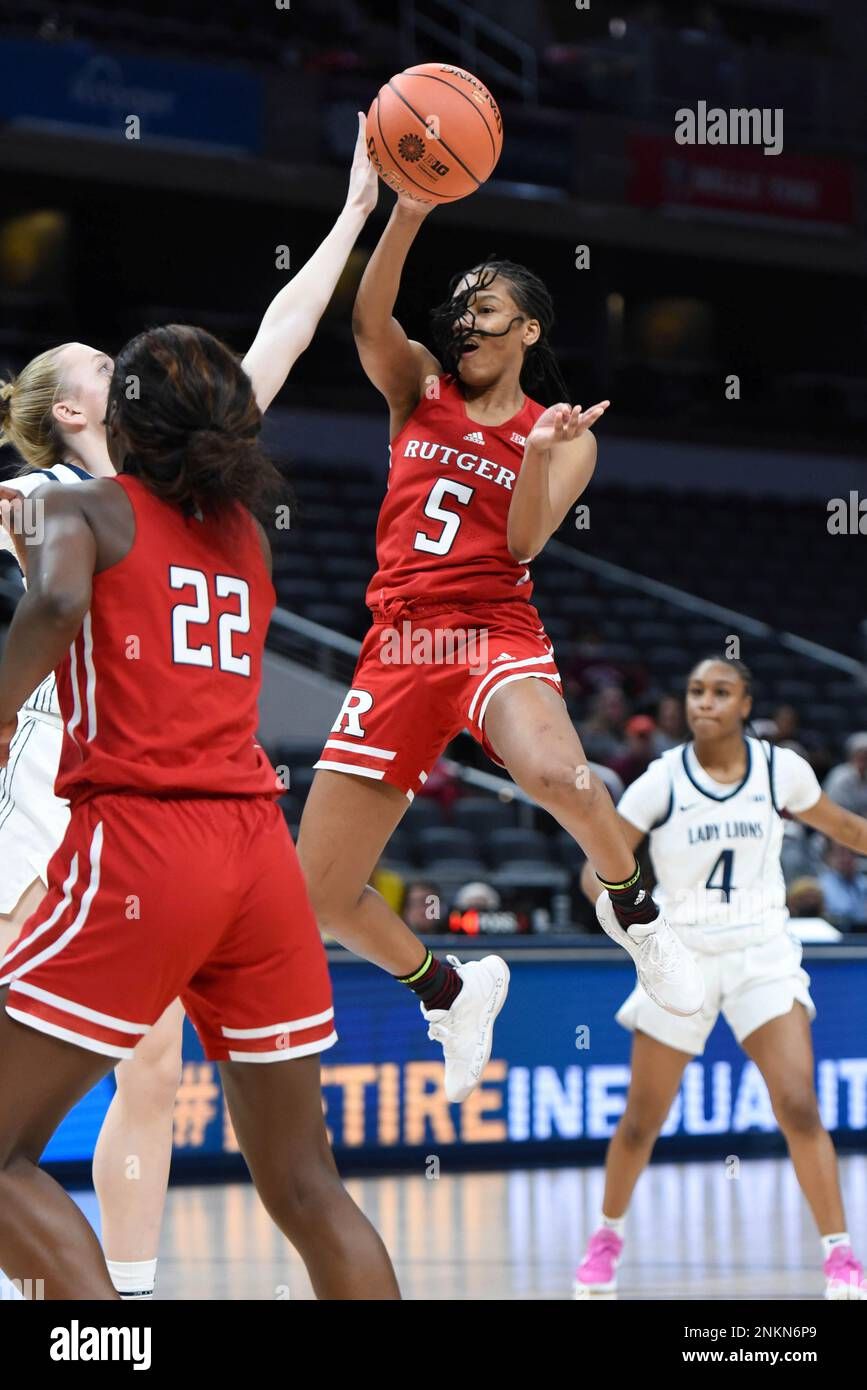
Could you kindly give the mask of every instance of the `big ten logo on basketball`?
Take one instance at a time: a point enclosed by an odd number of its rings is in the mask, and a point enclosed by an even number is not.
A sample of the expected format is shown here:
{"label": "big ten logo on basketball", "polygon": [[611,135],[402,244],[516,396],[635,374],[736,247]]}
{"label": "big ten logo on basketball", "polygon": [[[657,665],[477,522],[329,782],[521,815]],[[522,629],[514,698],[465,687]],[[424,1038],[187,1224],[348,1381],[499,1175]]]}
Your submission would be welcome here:
{"label": "big ten logo on basketball", "polygon": [[17,495],[0,499],[0,527],[6,530],[13,540],[23,542],[24,546],[31,544],[41,544],[44,536],[44,501],[38,498],[24,497]]}
{"label": "big ten logo on basketball", "polygon": [[695,109],[679,108],[675,113],[675,142],[681,145],[752,145],[761,146],[765,155],[778,155],[783,149],[783,108],[709,108],[706,101],[700,99]]}
{"label": "big ten logo on basketball", "polygon": [[380,634],[380,660],[386,665],[464,665],[471,675],[485,674],[489,670],[488,651],[488,630],[484,628],[444,628],[421,625],[414,626],[410,620],[404,620],[399,630],[393,627],[384,627]]}
{"label": "big ten logo on basketball", "polygon": [[848,498],[833,498],[828,501],[827,506],[828,515],[827,524],[828,533],[832,535],[850,535],[867,534],[867,499],[861,499],[856,491],[850,491]]}

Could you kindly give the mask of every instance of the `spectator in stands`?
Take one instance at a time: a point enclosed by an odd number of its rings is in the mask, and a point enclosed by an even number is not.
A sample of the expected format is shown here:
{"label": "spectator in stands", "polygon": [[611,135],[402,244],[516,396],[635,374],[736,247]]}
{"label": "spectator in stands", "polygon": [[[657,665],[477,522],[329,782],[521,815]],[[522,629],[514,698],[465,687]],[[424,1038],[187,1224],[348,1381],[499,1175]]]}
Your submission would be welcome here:
{"label": "spectator in stands", "polygon": [[821,887],[817,878],[806,876],[797,879],[792,883],[787,896],[787,907],[792,918],[800,918],[825,917],[825,905]]}
{"label": "spectator in stands", "polygon": [[850,849],[835,842],[830,842],[824,854],[825,864],[819,874],[819,882],[825,901],[826,917],[842,931],[861,930],[867,929],[867,876],[859,869],[857,859]]}
{"label": "spectator in stands", "polygon": [[654,755],[659,756],[666,750],[684,743],[688,737],[684,713],[683,700],[676,695],[666,694],[661,697],[658,703],[656,713],[656,729],[653,737]]}
{"label": "spectator in stands", "polygon": [[627,752],[624,740],[624,728],[628,712],[628,706],[622,689],[615,685],[607,685],[593,698],[589,717],[579,725],[579,736],[588,759],[612,765]]}
{"label": "spectator in stands", "polygon": [[657,755],[654,740],[656,726],[653,719],[644,713],[630,717],[625,726],[626,742],[626,753],[613,761],[612,766],[627,786],[641,775]]}
{"label": "spectator in stands", "polygon": [[583,628],[579,634],[575,655],[566,673],[566,689],[571,696],[589,697],[612,685],[619,687],[632,697],[640,695],[646,688],[649,682],[648,673],[645,667],[639,663],[622,661],[611,656],[609,644],[605,642],[596,628],[592,624]]}
{"label": "spectator in stands", "polygon": [[442,908],[439,888],[431,880],[412,880],[406,886],[402,910],[402,917],[407,926],[420,935],[439,932],[442,926]]}
{"label": "spectator in stands", "polygon": [[806,878],[815,879],[821,868],[821,858],[817,848],[820,838],[810,833],[805,825],[793,818],[783,818],[783,840],[781,848],[781,862],[785,883],[793,886],[796,881]]}
{"label": "spectator in stands", "polygon": [[820,741],[816,736],[803,731],[799,712],[791,704],[783,704],[776,708],[773,715],[773,721],[777,729],[774,741],[777,746],[789,748],[808,759],[810,750],[818,747]]}
{"label": "spectator in stands", "polygon": [[851,736],[846,742],[846,761],[832,769],[824,783],[823,789],[827,795],[847,810],[859,815],[867,815],[867,732],[859,732]]}
{"label": "spectator in stands", "polygon": [[460,911],[476,910],[481,911],[498,911],[501,905],[501,899],[499,893],[489,884],[480,881],[467,884],[460,889],[455,898],[454,907]]}

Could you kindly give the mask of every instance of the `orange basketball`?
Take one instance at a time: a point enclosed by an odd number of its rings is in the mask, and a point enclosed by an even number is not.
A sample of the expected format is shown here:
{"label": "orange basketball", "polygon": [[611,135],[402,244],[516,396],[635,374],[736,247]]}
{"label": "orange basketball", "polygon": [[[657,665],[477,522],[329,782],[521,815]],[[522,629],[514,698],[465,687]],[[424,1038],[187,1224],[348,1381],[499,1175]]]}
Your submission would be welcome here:
{"label": "orange basketball", "polygon": [[432,63],[414,66],[392,77],[380,90],[370,108],[366,123],[368,153],[380,177],[393,189],[427,203],[446,203],[468,196],[491,176],[502,150],[502,116],[488,89],[470,72],[449,64]]}

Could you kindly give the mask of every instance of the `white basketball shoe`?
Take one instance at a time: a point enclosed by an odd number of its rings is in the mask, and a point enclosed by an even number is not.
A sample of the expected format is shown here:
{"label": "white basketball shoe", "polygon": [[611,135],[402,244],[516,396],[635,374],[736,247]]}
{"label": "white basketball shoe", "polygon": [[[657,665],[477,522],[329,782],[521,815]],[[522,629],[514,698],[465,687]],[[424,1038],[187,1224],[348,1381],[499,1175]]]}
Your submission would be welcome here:
{"label": "white basketball shoe", "polygon": [[662,914],[649,924],[635,924],[627,930],[620,925],[608,892],[602,892],[596,903],[596,913],[603,930],[633,957],[639,981],[651,999],[669,1013],[686,1017],[698,1013],[703,1006],[705,994],[704,980],[698,965]]}
{"label": "white basketball shoe", "polygon": [[429,1024],[428,1037],[442,1044],[445,1058],[445,1091],[449,1102],[460,1102],[466,1099],[478,1084],[491,1055],[494,1023],[507,998],[510,972],[505,962],[494,954],[462,965],[456,956],[446,957],[463,981],[463,987],[448,1010],[438,1009],[428,1010],[421,1004],[422,1015]]}

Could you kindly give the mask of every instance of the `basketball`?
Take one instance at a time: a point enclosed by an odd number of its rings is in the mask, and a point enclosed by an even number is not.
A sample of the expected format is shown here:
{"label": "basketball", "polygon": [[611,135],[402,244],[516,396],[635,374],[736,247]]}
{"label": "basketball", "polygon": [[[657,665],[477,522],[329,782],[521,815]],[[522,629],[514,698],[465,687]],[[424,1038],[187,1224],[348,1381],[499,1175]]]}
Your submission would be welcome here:
{"label": "basketball", "polygon": [[470,195],[491,176],[500,156],[503,141],[501,112],[489,91],[478,78],[463,69],[442,62],[414,66],[392,77],[378,92],[367,115],[368,155],[381,178],[394,190],[427,203],[448,203]]}

